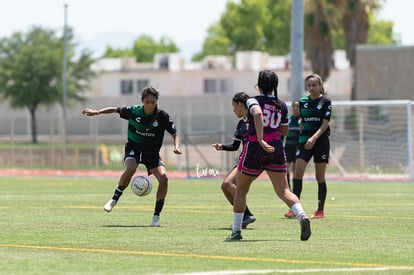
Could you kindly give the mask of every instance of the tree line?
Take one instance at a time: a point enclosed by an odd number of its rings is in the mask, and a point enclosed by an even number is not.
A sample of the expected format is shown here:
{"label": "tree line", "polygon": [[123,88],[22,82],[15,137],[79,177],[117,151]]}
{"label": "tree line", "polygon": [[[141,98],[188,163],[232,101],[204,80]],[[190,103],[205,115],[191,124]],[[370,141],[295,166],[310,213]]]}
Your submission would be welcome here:
{"label": "tree line", "polygon": [[[32,142],[37,144],[36,111],[39,105],[62,104],[63,84],[63,55],[64,43],[63,34],[33,25],[27,32],[17,32],[8,37],[0,39],[0,98],[9,100],[13,108],[27,108],[31,116]],[[304,4],[304,50],[314,72],[327,79],[332,68],[332,56],[334,49],[344,49],[352,68],[355,64],[355,50],[357,44],[399,44],[399,39],[393,32],[393,23],[376,18],[381,6],[382,0],[305,0]],[[209,55],[233,55],[238,51],[262,51],[274,55],[284,55],[289,53],[290,47],[291,0],[242,0],[238,3],[229,1],[220,19],[206,30],[207,36],[203,43],[201,51],[192,57],[192,61],[198,61]],[[91,50],[83,49],[78,54],[75,50],[77,46],[73,30],[69,28],[66,33],[67,43],[67,102],[69,106],[75,101],[82,101],[90,81],[96,75],[91,66],[94,60]],[[103,57],[133,57],[139,62],[152,62],[155,53],[173,53],[181,50],[168,36],[163,36],[158,41],[147,34],[141,34],[132,44],[130,48],[114,48],[108,45]],[[355,98],[354,88],[351,94],[351,99]]]}

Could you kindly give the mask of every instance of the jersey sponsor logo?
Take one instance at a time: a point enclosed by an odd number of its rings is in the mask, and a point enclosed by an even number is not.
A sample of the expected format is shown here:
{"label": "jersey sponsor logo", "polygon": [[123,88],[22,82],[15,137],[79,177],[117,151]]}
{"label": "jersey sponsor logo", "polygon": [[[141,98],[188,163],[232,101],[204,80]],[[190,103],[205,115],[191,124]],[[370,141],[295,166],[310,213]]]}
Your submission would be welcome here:
{"label": "jersey sponsor logo", "polygon": [[155,137],[155,133],[146,132],[142,132],[138,130],[136,130],[136,134],[137,134],[144,137]]}
{"label": "jersey sponsor logo", "polygon": [[321,118],[317,117],[306,117],[302,119],[306,122],[316,122],[321,121]]}

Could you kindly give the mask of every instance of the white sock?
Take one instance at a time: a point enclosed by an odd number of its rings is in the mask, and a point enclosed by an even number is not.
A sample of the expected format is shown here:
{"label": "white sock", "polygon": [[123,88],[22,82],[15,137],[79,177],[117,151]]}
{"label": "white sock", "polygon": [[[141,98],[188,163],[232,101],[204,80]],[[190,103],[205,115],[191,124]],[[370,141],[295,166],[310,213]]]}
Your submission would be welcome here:
{"label": "white sock", "polygon": [[232,230],[233,232],[237,231],[241,231],[242,227],[243,215],[244,215],[243,211],[242,213],[238,213],[234,212],[233,215],[233,225]]}
{"label": "white sock", "polygon": [[292,205],[291,209],[294,213],[298,220],[299,221],[301,221],[302,217],[306,217],[306,214],[301,204],[302,203],[294,203],[296,204]]}

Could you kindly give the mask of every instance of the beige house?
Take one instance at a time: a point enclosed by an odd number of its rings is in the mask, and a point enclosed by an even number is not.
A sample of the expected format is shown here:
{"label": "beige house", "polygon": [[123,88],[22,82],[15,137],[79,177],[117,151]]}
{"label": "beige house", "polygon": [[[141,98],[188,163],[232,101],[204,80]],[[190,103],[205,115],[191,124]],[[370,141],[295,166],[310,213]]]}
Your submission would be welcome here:
{"label": "beige house", "polygon": [[[156,54],[153,63],[137,63],[131,58],[121,58],[101,59],[94,65],[99,74],[92,84],[90,93],[90,97],[115,97],[139,94],[143,87],[150,85],[156,87],[161,91],[163,96],[197,96],[232,95],[236,92],[243,91],[253,95],[255,92],[254,85],[257,81],[257,73],[262,69],[267,68],[276,70],[279,77],[279,96],[286,100],[290,100],[289,91],[290,70],[288,57],[282,56],[271,56],[266,53],[258,52],[238,52],[234,58],[226,56],[209,56],[200,62],[185,63],[182,57],[177,54]],[[326,84],[330,96],[337,100],[349,99],[350,83],[350,73],[346,63],[341,69],[334,69]],[[305,71],[304,75],[311,72]]]}

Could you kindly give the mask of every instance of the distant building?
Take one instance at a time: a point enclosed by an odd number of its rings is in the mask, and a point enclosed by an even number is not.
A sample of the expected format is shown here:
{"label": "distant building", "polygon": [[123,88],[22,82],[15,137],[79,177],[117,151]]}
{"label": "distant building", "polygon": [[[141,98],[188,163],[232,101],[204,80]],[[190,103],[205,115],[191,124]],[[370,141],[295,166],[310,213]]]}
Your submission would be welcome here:
{"label": "distant building", "polygon": [[[93,68],[100,74],[92,83],[90,97],[115,97],[137,94],[146,86],[151,85],[159,89],[166,96],[197,96],[232,95],[236,92],[244,91],[252,95],[256,93],[254,86],[257,81],[257,72],[265,68],[277,70],[279,78],[279,97],[289,100],[289,91],[290,69],[288,56],[271,56],[266,53],[255,51],[250,52],[237,52],[234,58],[229,56],[207,56],[200,62],[193,62],[185,63],[183,58],[176,54],[156,54],[152,63],[136,63],[133,58],[105,58],[97,61]],[[341,70],[332,70],[331,75],[327,83],[329,93],[340,99],[348,99],[350,88],[349,71],[343,66],[344,62],[340,60]],[[310,73],[306,65],[304,74]]]}
{"label": "distant building", "polygon": [[414,46],[384,46],[358,45],[356,53],[355,77],[356,79],[356,100],[373,100],[396,99],[405,99],[414,100],[413,75],[414,77]]}

